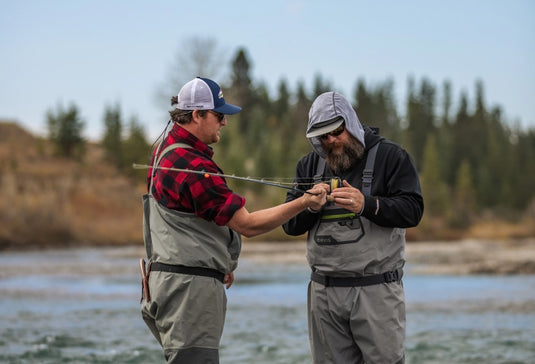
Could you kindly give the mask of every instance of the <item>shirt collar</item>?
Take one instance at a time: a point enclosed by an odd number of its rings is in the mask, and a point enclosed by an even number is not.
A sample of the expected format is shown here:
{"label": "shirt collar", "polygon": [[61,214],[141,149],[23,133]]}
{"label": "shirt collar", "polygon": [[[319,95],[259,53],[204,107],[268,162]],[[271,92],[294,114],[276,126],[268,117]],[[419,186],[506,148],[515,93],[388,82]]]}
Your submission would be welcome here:
{"label": "shirt collar", "polygon": [[213,150],[207,145],[201,141],[195,136],[182,127],[178,123],[174,123],[173,127],[170,133],[170,137],[173,139],[173,143],[180,141],[185,143],[191,146],[195,149],[207,155],[212,159],[213,154]]}

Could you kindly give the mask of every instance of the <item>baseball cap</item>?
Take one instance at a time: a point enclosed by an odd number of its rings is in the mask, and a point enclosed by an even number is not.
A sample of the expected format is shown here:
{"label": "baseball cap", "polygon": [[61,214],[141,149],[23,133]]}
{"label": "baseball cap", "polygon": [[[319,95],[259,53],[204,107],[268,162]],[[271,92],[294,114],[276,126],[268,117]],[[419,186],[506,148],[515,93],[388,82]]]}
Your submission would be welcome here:
{"label": "baseball cap", "polygon": [[324,134],[328,133],[336,129],[344,123],[344,118],[340,116],[336,117],[336,118],[315,124],[310,131],[305,134],[307,138],[317,137]]}
{"label": "baseball cap", "polygon": [[226,103],[220,86],[212,80],[205,78],[198,77],[186,83],[178,93],[178,102],[175,108],[182,110],[212,110],[224,114],[230,115],[238,113],[241,109],[241,107]]}

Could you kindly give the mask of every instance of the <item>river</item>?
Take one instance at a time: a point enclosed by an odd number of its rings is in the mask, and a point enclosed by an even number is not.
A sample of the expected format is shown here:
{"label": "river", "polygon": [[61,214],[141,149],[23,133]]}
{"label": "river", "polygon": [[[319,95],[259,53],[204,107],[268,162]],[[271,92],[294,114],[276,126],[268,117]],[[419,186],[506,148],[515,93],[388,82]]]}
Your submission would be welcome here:
{"label": "river", "polygon": [[[139,247],[119,248],[90,248],[20,252],[3,252],[0,256],[0,363],[164,363],[162,351],[145,326],[139,314],[140,289],[138,267]],[[407,309],[406,363],[410,364],[467,363],[535,363],[535,275],[487,276],[430,275],[412,274],[408,263],[404,281]],[[228,313],[221,345],[221,363],[310,364],[306,316],[306,294],[309,270],[305,263],[277,263],[241,258],[234,285],[228,291]]]}

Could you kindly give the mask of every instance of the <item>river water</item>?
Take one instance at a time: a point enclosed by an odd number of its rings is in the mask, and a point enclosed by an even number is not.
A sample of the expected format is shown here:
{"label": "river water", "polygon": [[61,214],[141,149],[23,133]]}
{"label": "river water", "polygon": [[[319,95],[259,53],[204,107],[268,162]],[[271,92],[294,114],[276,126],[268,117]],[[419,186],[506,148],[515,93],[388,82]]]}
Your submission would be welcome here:
{"label": "river water", "polygon": [[[23,252],[4,252],[0,254],[0,363],[164,363],[162,351],[145,326],[139,314],[140,289],[138,267],[138,258],[143,251],[138,248],[101,248]],[[404,281],[407,309],[406,362],[410,364],[470,363],[535,363],[535,276],[435,276],[412,274],[408,263]],[[306,316],[306,294],[309,270],[305,263],[264,263],[243,258],[235,275],[237,280],[228,292],[228,313],[220,350],[221,363],[310,364]]]}

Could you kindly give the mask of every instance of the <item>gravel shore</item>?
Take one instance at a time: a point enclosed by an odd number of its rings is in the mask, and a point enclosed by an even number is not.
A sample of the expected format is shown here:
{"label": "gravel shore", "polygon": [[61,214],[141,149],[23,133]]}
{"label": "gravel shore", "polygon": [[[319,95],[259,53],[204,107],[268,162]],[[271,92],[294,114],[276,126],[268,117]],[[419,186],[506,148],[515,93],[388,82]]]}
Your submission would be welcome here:
{"label": "gravel shore", "polygon": [[[502,275],[515,274],[535,274],[535,238],[530,239],[503,241],[481,240],[444,241],[428,242],[413,242],[407,243],[406,255],[407,259],[406,271],[411,274],[498,274]],[[260,263],[274,262],[279,264],[288,263],[302,263],[306,265],[306,242],[257,242],[243,241],[242,256],[240,257]]]}

